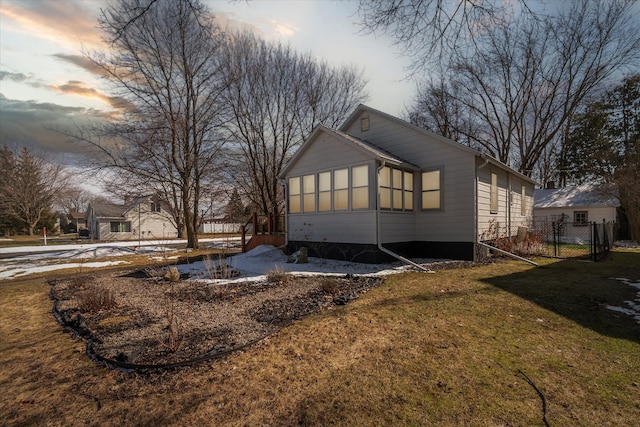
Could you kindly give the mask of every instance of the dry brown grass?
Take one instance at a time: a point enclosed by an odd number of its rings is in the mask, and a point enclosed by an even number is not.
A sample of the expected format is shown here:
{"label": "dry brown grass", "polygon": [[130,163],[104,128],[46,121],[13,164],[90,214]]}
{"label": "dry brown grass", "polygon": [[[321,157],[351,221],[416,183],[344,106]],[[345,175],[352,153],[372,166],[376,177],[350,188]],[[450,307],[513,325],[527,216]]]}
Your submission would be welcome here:
{"label": "dry brown grass", "polygon": [[1,423],[9,425],[219,425],[239,426],[410,425],[543,425],[541,398],[519,372],[525,373],[546,397],[550,425],[634,425],[640,416],[640,326],[628,318],[605,309],[602,305],[634,298],[634,290],[608,278],[616,274],[640,280],[640,253],[614,254],[614,261],[597,264],[541,261],[548,267],[540,270],[512,261],[477,268],[440,271],[434,275],[411,273],[390,277],[387,282],[346,306],[305,318],[257,345],[219,361],[191,368],[145,376],[110,371],[86,359],[83,343],[62,332],[50,314],[47,286],[39,282],[0,287],[0,388],[5,392],[0,404]]}

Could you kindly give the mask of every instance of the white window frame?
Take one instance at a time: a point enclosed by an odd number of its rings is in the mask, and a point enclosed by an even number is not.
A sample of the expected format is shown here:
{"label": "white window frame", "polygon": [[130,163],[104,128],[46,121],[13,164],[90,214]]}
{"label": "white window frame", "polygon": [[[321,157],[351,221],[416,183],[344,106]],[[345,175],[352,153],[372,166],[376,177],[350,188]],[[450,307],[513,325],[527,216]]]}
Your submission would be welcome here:
{"label": "white window frame", "polygon": [[[444,210],[444,192],[443,188],[444,178],[444,168],[442,167],[424,170],[420,173],[421,183],[421,209],[424,211],[440,211]],[[425,174],[433,173],[438,172],[438,188],[434,188],[424,189],[424,178]],[[424,197],[426,193],[430,193],[433,192],[438,192],[438,207],[425,207]]]}
{"label": "white window frame", "polygon": [[491,171],[490,174],[490,214],[497,214],[499,210],[499,196],[498,175],[496,171]]}

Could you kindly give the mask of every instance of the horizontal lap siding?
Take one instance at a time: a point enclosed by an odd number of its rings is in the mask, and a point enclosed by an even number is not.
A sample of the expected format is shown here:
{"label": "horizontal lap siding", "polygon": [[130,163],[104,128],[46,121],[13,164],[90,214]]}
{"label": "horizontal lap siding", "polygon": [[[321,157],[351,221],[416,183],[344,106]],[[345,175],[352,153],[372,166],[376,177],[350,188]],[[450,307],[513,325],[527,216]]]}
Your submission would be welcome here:
{"label": "horizontal lap siding", "polygon": [[[288,214],[287,219],[287,231],[288,239],[292,241],[303,241],[343,243],[375,244],[375,210],[360,210],[354,211],[320,212],[316,213]],[[323,132],[309,145],[304,153],[297,158],[297,162],[288,172],[286,178],[327,171],[358,165],[369,164],[369,197],[372,202],[375,198],[375,193],[373,175],[375,171],[375,165],[371,156],[338,139]]]}
{"label": "horizontal lap siding", "polygon": [[354,212],[341,212],[314,214],[290,214],[288,218],[287,231],[289,241],[302,241],[344,243],[369,244],[375,244],[376,232],[375,228],[376,222],[375,211],[358,211]]}
{"label": "horizontal lap siding", "polygon": [[127,217],[126,221],[130,221],[132,231],[135,230],[134,234],[136,239],[138,238],[138,227],[142,232],[140,236],[143,239],[152,239],[177,238],[177,230],[173,224],[166,215],[168,215],[164,212],[150,212],[150,209],[148,205],[143,204],[140,218],[138,218],[137,208],[128,211],[126,215]]}
{"label": "horizontal lap siding", "polygon": [[412,212],[388,212],[382,211],[380,214],[380,230],[382,243],[407,242],[416,240],[416,215]]}
{"label": "horizontal lap siding", "polygon": [[[442,241],[461,242],[474,240],[475,203],[474,198],[475,172],[475,155],[464,147],[440,140],[438,136],[424,133],[410,127],[401,125],[385,117],[370,113],[370,129],[365,132],[360,132],[360,122],[357,118],[346,132],[363,139],[425,170],[442,168],[444,175],[444,202],[442,211],[421,211],[421,175],[416,173],[416,211],[415,215],[416,221],[414,240],[425,241]],[[400,224],[396,224],[398,234],[406,228]],[[391,233],[397,231],[392,229]]]}
{"label": "horizontal lap siding", "polygon": [[298,158],[296,164],[287,172],[287,178],[349,166],[360,164],[372,161],[370,156],[346,143],[340,141],[331,135],[322,132],[313,143],[309,145],[304,153]]}
{"label": "horizontal lap siding", "polygon": [[574,211],[588,211],[587,220],[590,222],[602,222],[604,218],[605,222],[616,221],[616,207],[567,207],[565,208],[541,208],[535,209],[534,213],[535,221],[542,221],[546,219],[550,225],[552,221],[552,216],[559,216],[564,213],[566,216],[566,222],[574,222]]}
{"label": "horizontal lap siding", "polygon": [[[520,226],[531,227],[533,214],[533,199],[534,187],[532,183],[526,182],[514,175],[498,167],[488,164],[478,170],[477,182],[478,216],[478,239],[483,240],[516,235]],[[490,213],[491,172],[496,172],[498,179],[498,208],[497,213]],[[521,214],[521,183],[526,184],[526,215]],[[511,197],[508,196],[511,191]]]}

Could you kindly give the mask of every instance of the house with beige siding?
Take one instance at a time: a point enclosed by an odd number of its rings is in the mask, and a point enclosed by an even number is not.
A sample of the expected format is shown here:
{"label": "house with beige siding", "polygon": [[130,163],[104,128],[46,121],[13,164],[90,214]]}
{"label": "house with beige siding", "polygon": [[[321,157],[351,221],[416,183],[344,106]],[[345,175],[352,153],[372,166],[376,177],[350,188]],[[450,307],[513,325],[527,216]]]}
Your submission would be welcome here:
{"label": "house with beige siding", "polygon": [[311,255],[365,262],[376,262],[392,259],[392,255],[426,258],[443,258],[472,260],[476,258],[476,242],[517,235],[519,227],[526,227],[531,223],[535,182],[492,157],[365,105],[360,105],[338,130],[318,125],[284,168],[281,176],[285,183],[287,203],[287,244],[290,250],[305,246]]}
{"label": "house with beige siding", "polygon": [[149,195],[128,200],[123,204],[97,202],[89,204],[85,215],[87,226],[89,227],[90,237],[95,240],[107,241],[165,239],[173,239],[177,237],[177,230],[165,203]]}

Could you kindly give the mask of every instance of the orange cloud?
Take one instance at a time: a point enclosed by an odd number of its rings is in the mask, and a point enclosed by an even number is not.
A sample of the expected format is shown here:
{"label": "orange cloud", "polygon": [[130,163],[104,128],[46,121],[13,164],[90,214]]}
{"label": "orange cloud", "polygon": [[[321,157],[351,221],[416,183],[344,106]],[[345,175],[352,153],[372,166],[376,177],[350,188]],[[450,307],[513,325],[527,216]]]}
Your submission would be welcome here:
{"label": "orange cloud", "polygon": [[59,1],[19,1],[3,0],[2,8],[0,8],[0,16],[11,21],[19,27],[21,31],[56,43],[62,43],[76,49],[80,43],[87,48],[100,48],[102,44],[99,32],[96,28],[97,17],[94,11],[89,8],[87,3],[81,2]]}
{"label": "orange cloud", "polygon": [[109,96],[91,87],[85,85],[83,82],[73,80],[61,85],[50,85],[49,88],[63,93],[80,96],[88,98],[98,99],[106,103],[116,110],[117,110],[116,115],[120,112],[130,112],[135,109],[134,105],[124,98],[116,96]]}

